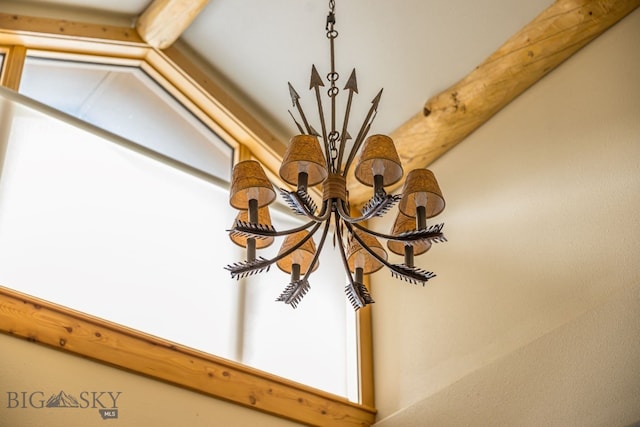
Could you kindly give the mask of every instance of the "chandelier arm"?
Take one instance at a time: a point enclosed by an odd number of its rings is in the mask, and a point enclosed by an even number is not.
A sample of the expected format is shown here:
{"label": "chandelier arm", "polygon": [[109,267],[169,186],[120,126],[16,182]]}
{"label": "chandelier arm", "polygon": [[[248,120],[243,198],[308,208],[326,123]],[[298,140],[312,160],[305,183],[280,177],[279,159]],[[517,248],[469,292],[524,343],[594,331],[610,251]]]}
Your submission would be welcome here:
{"label": "chandelier arm", "polygon": [[352,224],[344,223],[352,234],[352,235],[364,250],[392,272],[392,276],[406,281],[412,283],[420,283],[424,286],[427,281],[435,276],[434,272],[427,271],[417,267],[412,267],[404,265],[392,264],[380,256],[367,246],[365,242],[355,233],[353,231]]}
{"label": "chandelier arm", "polygon": [[320,241],[317,247],[316,252],[308,269],[304,276],[304,280],[308,280],[309,276],[310,276],[314,269],[314,265],[318,262],[319,257],[323,248],[330,225],[330,217],[323,223],[325,224]]}
{"label": "chandelier arm", "polygon": [[289,249],[279,254],[275,257],[270,259],[265,259],[261,257],[258,259],[241,262],[226,266],[225,269],[231,272],[232,278],[239,278],[258,273],[269,269],[270,266],[280,260],[289,255],[299,248],[309,239],[313,236],[322,223],[316,223],[316,224],[307,236],[306,236]]}
{"label": "chandelier arm", "polygon": [[390,240],[397,240],[406,241],[401,239],[397,239],[397,236],[389,235],[372,230],[358,223],[352,223],[353,226],[366,233],[375,237]]}
{"label": "chandelier arm", "polygon": [[270,265],[284,258],[292,253],[299,248],[310,239],[313,235],[318,229],[322,223],[318,221],[314,226],[310,232],[303,238],[293,246],[287,250],[279,254],[276,257],[266,260],[269,265]]}
{"label": "chandelier arm", "polygon": [[345,211],[344,202],[342,203],[337,203],[338,212],[340,216],[345,222],[353,224],[365,221],[375,217],[378,212],[385,208],[384,203],[378,206],[370,211],[365,215],[358,217],[352,217]]}
{"label": "chandelier arm", "polygon": [[268,230],[266,229],[258,229],[252,224],[241,221],[236,223],[233,228],[226,232],[242,235],[246,237],[264,238],[273,237],[280,237],[292,234],[306,229],[315,224],[317,221],[310,221],[298,227],[286,230],[278,231],[272,228]]}
{"label": "chandelier arm", "polygon": [[399,274],[405,274],[401,270],[397,269],[396,266],[390,263],[379,255],[368,246],[358,235],[358,234],[353,231],[352,224],[348,223],[345,223],[347,227],[351,234],[364,250],[370,255],[385,266],[391,270]]}
{"label": "chandelier arm", "polygon": [[329,220],[325,224],[320,243],[308,268],[303,278],[291,282],[276,300],[292,306],[295,309],[302,299],[310,289],[310,285],[308,279],[314,269],[314,265],[316,264],[323,247],[329,227]]}
{"label": "chandelier arm", "polygon": [[368,234],[379,238],[407,243],[424,241],[433,242],[441,242],[446,241],[446,239],[441,231],[444,224],[440,224],[434,225],[424,230],[419,230],[410,232],[406,232],[399,235],[389,235],[369,229],[358,223],[352,223],[353,226]]}
{"label": "chandelier arm", "polygon": [[357,292],[355,292],[356,285],[349,267],[343,243],[342,233],[339,226],[338,227],[340,217],[337,212],[335,216],[336,226],[336,232],[339,242],[339,249],[344,268],[347,274],[349,282],[347,289],[351,288],[353,291],[348,293],[355,300],[355,305],[361,308],[365,306],[365,302]]}

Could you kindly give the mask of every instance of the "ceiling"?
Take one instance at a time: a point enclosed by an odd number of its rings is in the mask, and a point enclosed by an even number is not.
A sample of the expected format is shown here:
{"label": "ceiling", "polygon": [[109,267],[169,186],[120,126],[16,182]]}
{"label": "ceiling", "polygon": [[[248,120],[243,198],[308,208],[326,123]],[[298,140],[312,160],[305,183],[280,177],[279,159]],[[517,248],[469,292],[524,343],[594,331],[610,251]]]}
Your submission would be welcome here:
{"label": "ceiling", "polygon": [[[359,95],[355,100],[351,119],[360,124],[377,92],[384,87],[382,100],[372,129],[372,133],[390,133],[422,109],[426,100],[463,78],[511,36],[551,4],[551,0],[534,0],[523,2],[504,0],[454,0],[442,1],[406,0],[393,2],[380,0],[336,0],[336,70],[340,75],[337,85],[342,88],[353,67],[357,70]],[[219,81],[240,98],[261,122],[281,138],[297,133],[287,110],[292,108],[287,82],[291,83],[302,96],[301,103],[310,116],[315,112],[315,97],[307,92],[311,65],[315,64],[322,77],[330,70],[329,45],[325,33],[325,22],[329,7],[327,0],[211,0],[183,34],[178,43],[187,46],[208,63]],[[0,12],[115,25],[134,26],[137,18],[148,6],[149,0],[42,0],[38,1],[4,1]]]}

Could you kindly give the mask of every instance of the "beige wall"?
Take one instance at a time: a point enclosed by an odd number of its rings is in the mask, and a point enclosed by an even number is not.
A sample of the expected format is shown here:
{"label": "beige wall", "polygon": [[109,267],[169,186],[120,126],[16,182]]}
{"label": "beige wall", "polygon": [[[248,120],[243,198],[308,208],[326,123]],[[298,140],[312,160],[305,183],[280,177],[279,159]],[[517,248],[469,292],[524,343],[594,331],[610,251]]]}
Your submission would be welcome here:
{"label": "beige wall", "polygon": [[[434,220],[444,222],[448,243],[435,245],[418,263],[439,275],[424,288],[397,282],[382,272],[373,277],[374,308],[373,314],[376,397],[380,426],[439,425],[623,425],[640,420],[640,303],[638,293],[640,284],[640,80],[640,10],[635,12],[555,70],[432,166],[448,202],[444,213]],[[382,227],[390,229],[390,219]]]}
{"label": "beige wall", "polygon": [[[146,378],[9,336],[0,334],[0,427],[14,427],[69,426],[73,427],[114,426],[195,427],[199,426],[242,427],[250,426],[281,427],[292,427],[298,424],[281,419]],[[73,396],[83,408],[31,408],[28,399],[33,393],[33,406],[42,406],[39,402],[61,391]],[[99,413],[100,403],[109,409],[114,405],[109,394],[99,392],[111,392],[116,399],[118,419],[103,419]],[[27,392],[26,401],[23,405],[22,392]]]}

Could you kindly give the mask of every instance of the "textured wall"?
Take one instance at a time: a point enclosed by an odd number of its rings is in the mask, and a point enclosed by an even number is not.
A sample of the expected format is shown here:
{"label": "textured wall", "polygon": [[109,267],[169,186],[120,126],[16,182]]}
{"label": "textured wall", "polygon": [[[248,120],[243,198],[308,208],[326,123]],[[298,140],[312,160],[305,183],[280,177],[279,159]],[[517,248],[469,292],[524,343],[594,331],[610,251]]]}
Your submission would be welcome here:
{"label": "textured wall", "polygon": [[640,286],[634,285],[619,291],[604,304],[525,346],[470,374],[459,381],[377,424],[379,427],[459,426],[627,426],[640,421],[640,350]]}
{"label": "textured wall", "polygon": [[[619,425],[619,414],[639,418],[640,401],[607,402],[607,397],[634,391],[638,397],[638,340],[638,301],[640,245],[640,77],[640,10],[636,11],[551,73],[433,165],[447,201],[445,212],[434,221],[444,221],[448,243],[436,245],[417,263],[439,275],[425,288],[410,286],[381,273],[373,277],[374,352],[377,407],[381,426],[432,425],[468,425]],[[492,415],[498,411],[508,415],[495,421]],[[578,381],[581,371],[589,380]],[[597,327],[600,314],[605,327]],[[381,227],[391,228],[389,219]],[[458,412],[461,418],[447,418]],[[556,401],[564,405],[546,405]]]}

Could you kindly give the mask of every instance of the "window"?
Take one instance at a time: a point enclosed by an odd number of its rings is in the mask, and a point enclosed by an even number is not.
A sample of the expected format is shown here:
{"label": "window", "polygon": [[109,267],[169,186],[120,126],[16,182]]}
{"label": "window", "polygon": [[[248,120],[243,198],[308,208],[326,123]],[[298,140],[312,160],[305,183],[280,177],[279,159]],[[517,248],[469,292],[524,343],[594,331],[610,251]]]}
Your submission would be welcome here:
{"label": "window", "polygon": [[140,68],[83,62],[56,60],[27,56],[20,86],[21,93],[52,107],[165,155],[228,181],[232,164],[232,149],[207,127],[148,76]]}
{"label": "window", "polygon": [[[0,231],[0,265],[0,281],[18,290],[38,297],[288,378],[354,400],[358,399],[355,336],[355,317],[343,293],[345,281],[340,267],[318,269],[312,280],[312,289],[298,309],[274,301],[288,283],[288,276],[274,267],[269,274],[254,276],[239,283],[231,279],[223,266],[244,259],[242,251],[231,243],[224,230],[233,223],[235,211],[229,207],[226,186],[216,186],[124,147],[66,122],[26,111],[13,117],[0,192]],[[219,139],[153,83],[140,70],[28,58],[20,91],[119,134],[217,177],[229,176],[231,152]],[[278,229],[298,226],[297,219],[276,210],[271,214]],[[340,258],[328,249],[321,260],[322,265],[339,264]],[[276,256],[277,243],[261,255]]]}
{"label": "window", "polygon": [[[7,221],[23,221],[16,212],[39,202],[33,196],[41,192],[36,181],[41,180],[43,187],[51,186],[46,182],[55,163],[39,157],[42,153],[33,151],[37,144],[53,143],[54,136],[48,131],[44,139],[17,148],[19,136],[38,135],[39,129],[23,129],[34,117],[59,123],[43,125],[56,130],[71,128],[70,132],[88,132],[91,136],[71,137],[60,145],[58,155],[81,141],[87,155],[85,159],[70,158],[56,159],[60,168],[67,161],[71,168],[86,168],[89,163],[99,157],[92,183],[92,192],[98,194],[98,189],[107,193],[100,206],[94,194],[94,212],[109,198],[112,210],[132,197],[128,188],[122,189],[122,195],[115,190],[122,180],[104,183],[99,171],[106,169],[103,160],[122,165],[132,177],[146,176],[135,188],[152,194],[157,191],[158,180],[193,187],[186,192],[203,194],[208,200],[198,202],[205,205],[219,196],[225,200],[216,206],[227,209],[226,183],[234,149],[241,148],[242,157],[255,156],[272,170],[277,170],[280,148],[274,135],[205,74],[178,48],[171,47],[161,52],[151,48],[131,34],[128,28],[110,27],[106,32],[101,25],[84,24],[74,27],[74,34],[64,33],[55,20],[39,19],[38,25],[32,25],[30,20],[20,16],[11,18],[13,23],[20,26],[19,30],[5,29],[0,32],[0,54],[4,53],[1,85],[18,90],[22,78],[22,91],[43,102],[34,88],[41,83],[44,75],[55,94],[62,82],[52,83],[54,77],[68,73],[80,79],[76,72],[89,78],[105,71],[112,74],[101,83],[103,91],[97,90],[92,95],[84,91],[81,112],[84,122],[19,96],[12,91],[0,88],[0,243],[6,237],[16,248],[25,247],[25,243],[16,243],[16,232],[2,233],[12,227]],[[221,328],[204,321],[197,325],[189,324],[189,328],[201,337],[175,339],[190,346],[214,345],[218,354],[228,353],[232,358],[295,380],[298,384],[206,354],[150,337],[142,333],[50,304],[37,294],[35,299],[8,288],[0,264],[0,331],[39,342],[195,390],[249,407],[259,406],[261,410],[308,424],[369,425],[374,421],[370,343],[370,311],[359,311],[357,327],[352,310],[344,311],[343,277],[322,278],[318,273],[312,278],[312,289],[296,311],[272,301],[289,280],[274,267],[269,274],[250,278],[247,282],[231,282],[226,271],[222,271],[225,282],[213,282],[214,289],[229,288],[231,322],[229,327]],[[112,94],[110,87],[114,82],[137,87],[152,103],[143,109],[153,106],[167,107],[164,103],[171,104],[163,118],[173,117],[186,124],[193,137],[176,138],[181,144],[161,134],[159,138],[140,139],[133,134],[121,134],[118,128],[100,129],[87,124],[92,114],[99,119],[100,99],[108,100]],[[242,259],[239,248],[231,246],[221,255],[220,245],[229,241],[223,230],[231,224],[225,219],[208,219],[207,225],[222,233],[216,243],[215,257],[206,260],[218,264],[208,270],[219,272],[220,266]],[[71,179],[72,171],[59,172],[56,168],[56,180],[71,180],[70,193],[63,199],[77,204],[76,197],[85,197],[87,192],[77,180]],[[87,283],[74,284],[79,293],[89,293],[94,305],[104,311],[124,306],[104,304],[105,294],[91,294]],[[325,348],[306,348],[306,353],[289,353],[291,357],[283,357],[279,346],[290,345],[296,350],[304,350],[312,340],[319,347],[324,346],[328,337],[342,349],[336,351]],[[66,111],[60,102],[68,102],[78,94],[59,90],[51,99],[58,109],[76,114],[70,109]],[[274,223],[279,229],[298,220],[276,210],[271,211]],[[65,276],[88,274],[76,271],[77,262],[70,268],[63,269],[44,258],[48,268],[64,272]],[[51,219],[30,210],[28,218],[37,229]],[[143,294],[145,304],[157,301],[157,297],[170,295],[173,290],[159,288],[154,295]],[[100,220],[93,223],[85,218],[91,203],[87,203],[85,212],[69,212],[70,216],[86,213],[78,225],[96,227]],[[151,322],[153,327],[171,325],[176,316],[164,312],[160,317],[164,322]],[[326,366],[323,354],[332,350],[339,360],[337,367]],[[212,345],[211,328],[217,334],[228,328],[230,339],[220,338]],[[66,329],[68,324],[75,324],[83,331],[92,330],[91,335],[77,335]],[[326,258],[320,260],[326,271],[328,263],[339,261],[330,250],[326,250]],[[295,364],[301,367],[300,372],[326,378],[316,380],[295,376]],[[318,391],[308,385],[344,395],[359,403],[351,403],[342,398]],[[124,312],[120,314],[122,322],[135,321],[140,323],[137,327],[146,329],[140,316],[127,319]],[[105,113],[126,111],[122,104],[112,102]],[[42,164],[43,169],[31,174],[16,166],[22,163],[32,168]],[[61,224],[56,223],[57,229],[44,229],[50,238],[60,236]],[[32,191],[31,200],[24,200],[27,195],[15,190],[21,186]],[[72,349],[59,337],[66,334],[77,345]],[[328,318],[327,329],[318,334],[313,325],[323,324]],[[47,290],[52,299],[62,297],[51,285]],[[49,194],[39,195],[53,204],[61,202]],[[17,257],[10,249],[0,249],[3,256]],[[136,129],[159,130],[148,123]],[[137,219],[118,212],[120,218],[127,217],[126,224]],[[19,201],[7,210],[7,198]],[[158,264],[162,258],[151,258],[144,263]],[[24,236],[35,232],[22,224]],[[123,343],[127,349],[127,357],[123,357],[122,348],[116,344]],[[176,208],[180,215],[191,215],[195,213]],[[90,241],[91,233],[84,233],[89,245],[100,246]],[[34,275],[32,261],[25,276]],[[169,338],[174,335],[158,331],[153,333]],[[329,303],[330,299],[339,297],[342,304]],[[72,300],[77,296],[75,289],[66,296]],[[188,199],[192,197],[178,192],[177,198]],[[358,358],[354,347],[357,340],[360,346]],[[226,316],[220,312],[204,314],[211,316]],[[110,239],[101,230],[96,236]],[[101,271],[114,270],[114,266],[106,266]],[[164,123],[164,119],[155,119],[155,125]],[[127,243],[137,240],[127,234]],[[172,310],[185,301],[178,299]],[[73,264],[74,259],[68,257],[63,261]],[[78,257],[92,258],[88,254],[80,253]],[[358,335],[355,328],[362,328],[365,332]],[[137,119],[124,122],[143,124]],[[217,291],[214,298],[222,300],[221,294]],[[162,206],[163,200],[149,202]],[[269,249],[272,254],[278,250],[275,246]],[[266,333],[276,335],[273,341]],[[40,253],[53,254],[40,248]],[[215,168],[210,160],[218,160]],[[47,205],[47,213],[55,209]],[[173,217],[166,221],[180,222]],[[33,285],[46,287],[45,282]],[[127,296],[136,296],[127,289]],[[347,323],[335,326],[344,319]],[[134,305],[131,300],[123,305]],[[175,251],[177,257],[185,254]],[[358,397],[358,387],[363,393]],[[101,151],[105,156],[96,156]],[[217,135],[208,130],[215,129]]]}

